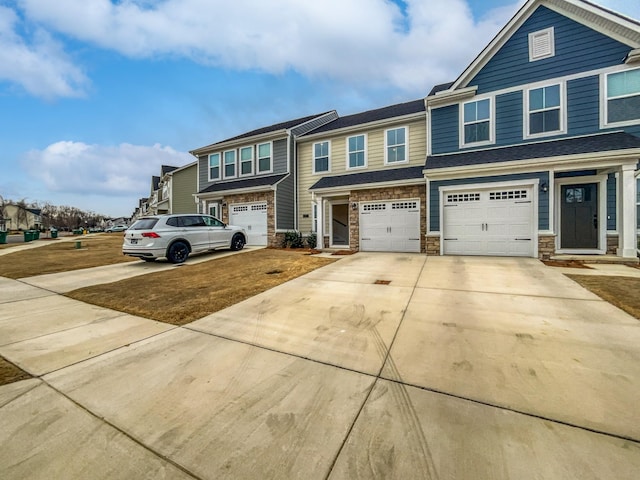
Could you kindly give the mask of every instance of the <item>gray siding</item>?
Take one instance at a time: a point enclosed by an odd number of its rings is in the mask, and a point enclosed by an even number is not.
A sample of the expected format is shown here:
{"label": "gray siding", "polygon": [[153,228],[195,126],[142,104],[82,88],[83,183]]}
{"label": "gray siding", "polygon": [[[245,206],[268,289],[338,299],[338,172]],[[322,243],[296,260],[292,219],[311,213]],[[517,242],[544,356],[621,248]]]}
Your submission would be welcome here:
{"label": "gray siding", "polygon": [[[478,183],[500,182],[538,178],[541,183],[549,183],[549,176],[548,172],[539,172],[524,174],[504,175],[488,177],[479,177],[440,181],[435,181],[430,183],[430,188],[428,201],[430,224],[430,231],[440,231],[440,208],[439,187],[443,186],[462,185]],[[539,192],[538,199],[538,226],[539,230],[549,230],[549,193]]]}
{"label": "gray siding", "polygon": [[431,130],[432,134],[431,139],[431,150],[433,154],[437,154],[450,152],[458,150],[459,144],[459,139],[458,135],[459,127],[459,105],[451,105],[445,107],[434,109],[431,113]]}
{"label": "gray siding", "polygon": [[209,182],[208,177],[208,155],[203,155],[198,158],[198,167],[199,187],[201,191],[213,183],[214,182]]}
{"label": "gray siding", "polygon": [[295,190],[294,185],[294,175],[289,175],[277,185],[276,200],[275,198],[277,215],[276,222],[276,229],[282,229],[291,230],[295,228],[294,197]]}
{"label": "gray siding", "polygon": [[172,213],[197,213],[197,205],[194,199],[193,194],[197,193],[197,184],[196,184],[198,169],[198,165],[194,165],[172,174]]}
{"label": "gray siding", "polygon": [[516,143],[522,141],[523,135],[523,92],[521,91],[498,96],[496,98],[496,145],[507,145]]}
{"label": "gray siding", "polygon": [[279,174],[280,173],[287,173],[287,138],[273,141],[273,150],[272,154],[273,158],[273,173]]}

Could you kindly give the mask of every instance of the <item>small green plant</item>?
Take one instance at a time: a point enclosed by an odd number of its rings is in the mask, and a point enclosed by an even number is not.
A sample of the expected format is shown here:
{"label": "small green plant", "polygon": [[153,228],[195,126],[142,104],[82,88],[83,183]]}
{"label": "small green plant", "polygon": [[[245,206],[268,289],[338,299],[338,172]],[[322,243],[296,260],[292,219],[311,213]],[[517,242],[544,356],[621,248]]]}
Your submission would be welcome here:
{"label": "small green plant", "polygon": [[317,245],[317,235],[315,232],[311,232],[306,238],[306,240],[307,244],[310,249],[315,249]]}
{"label": "small green plant", "polygon": [[283,245],[284,248],[302,248],[304,244],[302,234],[298,232],[294,231],[287,231],[284,238]]}

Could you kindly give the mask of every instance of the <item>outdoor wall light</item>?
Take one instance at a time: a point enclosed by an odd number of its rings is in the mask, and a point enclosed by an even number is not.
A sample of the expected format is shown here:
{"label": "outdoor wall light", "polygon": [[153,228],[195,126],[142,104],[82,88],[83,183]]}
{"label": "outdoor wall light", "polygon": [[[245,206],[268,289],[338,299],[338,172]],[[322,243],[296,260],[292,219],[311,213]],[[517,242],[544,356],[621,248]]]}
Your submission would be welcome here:
{"label": "outdoor wall light", "polygon": [[547,183],[544,183],[540,184],[540,191],[544,193],[546,193],[548,191],[548,187]]}
{"label": "outdoor wall light", "polygon": [[358,208],[358,204],[357,202],[353,202],[351,205],[351,209],[354,211],[356,211]]}
{"label": "outdoor wall light", "polygon": [[222,202],[222,206],[224,209],[227,205],[227,203],[226,202]]}

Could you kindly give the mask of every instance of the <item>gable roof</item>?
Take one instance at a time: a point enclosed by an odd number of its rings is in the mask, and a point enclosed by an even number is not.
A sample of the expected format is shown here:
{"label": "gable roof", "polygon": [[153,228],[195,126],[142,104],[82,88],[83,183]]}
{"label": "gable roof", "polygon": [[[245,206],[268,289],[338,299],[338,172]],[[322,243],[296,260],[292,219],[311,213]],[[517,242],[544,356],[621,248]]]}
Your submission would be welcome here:
{"label": "gable roof", "polygon": [[152,176],[152,180],[151,184],[152,188],[153,191],[158,190],[159,186],[160,178],[159,176]]}
{"label": "gable roof", "polygon": [[417,166],[415,167],[406,167],[402,168],[386,169],[356,173],[323,177],[310,187],[310,190],[314,190],[339,187],[344,187],[389,182],[394,182],[406,180],[418,180],[423,181],[424,177],[422,172],[423,166]]}
{"label": "gable roof", "polygon": [[283,174],[248,178],[239,180],[235,180],[215,183],[200,191],[199,194],[219,192],[241,189],[246,189],[264,187],[266,188],[275,185],[290,174]]}
{"label": "gable roof", "polygon": [[178,167],[172,166],[162,165],[161,168],[161,177],[168,173],[169,173],[177,169],[178,169]]}
{"label": "gable roof", "polygon": [[583,137],[578,137],[497,148],[448,154],[427,156],[425,171],[456,167],[490,164],[522,160],[538,159],[601,152],[613,152],[632,149],[640,149],[640,138],[630,134],[618,131]]}
{"label": "gable roof", "polygon": [[541,5],[586,25],[595,30],[628,45],[633,49],[640,48],[640,22],[585,0],[528,0],[513,17],[452,84],[447,90],[454,90],[465,87],[488,62],[493,56],[511,37],[533,13]]}
{"label": "gable roof", "polygon": [[313,135],[339,129],[362,125],[382,120],[409,115],[426,111],[424,99],[421,99],[393,105],[341,117],[310,132],[305,135]]}

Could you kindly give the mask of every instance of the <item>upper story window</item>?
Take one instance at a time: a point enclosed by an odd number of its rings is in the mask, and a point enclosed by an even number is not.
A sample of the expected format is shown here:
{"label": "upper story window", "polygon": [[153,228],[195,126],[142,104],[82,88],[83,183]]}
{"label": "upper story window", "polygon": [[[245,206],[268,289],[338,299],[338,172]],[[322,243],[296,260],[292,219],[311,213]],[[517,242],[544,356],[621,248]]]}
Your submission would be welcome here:
{"label": "upper story window", "polygon": [[462,145],[484,144],[491,143],[492,139],[491,112],[491,100],[489,98],[466,103],[463,106],[463,120]]}
{"label": "upper story window", "polygon": [[640,69],[611,73],[606,76],[606,102],[605,109],[606,113],[605,124],[630,123],[637,123],[640,118]]}
{"label": "upper story window", "polygon": [[330,159],[329,155],[330,147],[330,141],[325,141],[313,144],[313,173],[328,172],[330,169]]}
{"label": "upper story window", "polygon": [[266,173],[272,171],[272,152],[271,154],[272,147],[271,143],[265,143],[257,145],[257,173]]}
{"label": "upper story window", "polygon": [[358,168],[366,166],[366,138],[364,134],[353,136],[347,138],[347,168]]}
{"label": "upper story window", "polygon": [[253,173],[253,146],[245,147],[240,148],[240,175],[249,175]]}
{"label": "upper story window", "polygon": [[546,29],[531,33],[528,35],[529,45],[529,61],[534,61],[552,57],[555,55],[554,29],[555,28],[551,27]]}
{"label": "upper story window", "polygon": [[407,126],[398,128],[386,130],[385,135],[385,164],[404,162],[408,160],[407,137]]}
{"label": "upper story window", "polygon": [[220,179],[220,153],[209,154],[209,180],[215,180]]}
{"label": "upper story window", "polygon": [[526,129],[528,127],[527,136],[536,136],[563,131],[562,96],[562,89],[560,84],[530,89],[526,96],[526,108],[527,116]]}
{"label": "upper story window", "polygon": [[234,150],[224,151],[224,178],[231,178],[236,176],[236,151]]}

